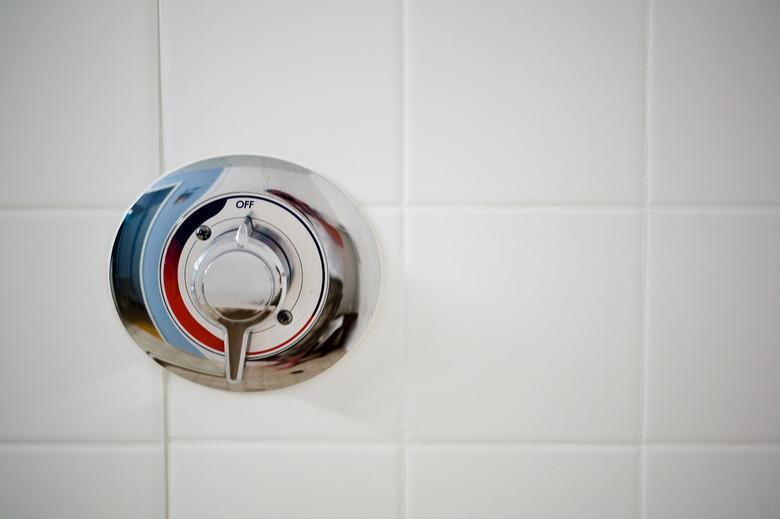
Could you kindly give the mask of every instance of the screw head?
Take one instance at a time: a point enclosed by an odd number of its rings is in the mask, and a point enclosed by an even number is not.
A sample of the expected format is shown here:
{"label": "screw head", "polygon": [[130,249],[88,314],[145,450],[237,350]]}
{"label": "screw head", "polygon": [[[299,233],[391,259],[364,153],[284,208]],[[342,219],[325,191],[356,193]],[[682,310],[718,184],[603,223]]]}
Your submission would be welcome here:
{"label": "screw head", "polygon": [[197,229],[195,233],[197,238],[200,240],[204,240],[204,241],[210,238],[211,234],[211,230],[208,226],[202,225],[197,228]]}
{"label": "screw head", "polygon": [[293,318],[292,313],[287,310],[281,310],[277,315],[277,319],[279,323],[283,325],[287,325],[291,323]]}

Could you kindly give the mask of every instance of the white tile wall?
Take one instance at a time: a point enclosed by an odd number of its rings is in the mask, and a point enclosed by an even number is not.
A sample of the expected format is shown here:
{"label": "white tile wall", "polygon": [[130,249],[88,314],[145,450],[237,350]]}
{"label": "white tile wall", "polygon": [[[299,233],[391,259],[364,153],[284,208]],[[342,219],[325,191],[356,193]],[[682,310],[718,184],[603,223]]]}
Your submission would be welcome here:
{"label": "white tile wall", "polygon": [[731,203],[780,202],[780,177],[778,173],[780,130],[780,109],[776,100],[780,84],[780,3],[775,0],[653,0],[653,38],[652,42],[650,147],[651,153],[651,196],[654,201],[680,203],[690,202]]}
{"label": "white tile wall", "polygon": [[655,448],[649,449],[647,463],[647,497],[645,518],[650,519],[702,518],[715,519],[773,519],[780,516],[780,452],[777,448]]}
{"label": "white tile wall", "polygon": [[27,445],[0,445],[0,516],[5,518],[44,519],[104,519],[108,517],[120,519],[161,519],[165,517],[164,455],[162,447],[140,446],[118,446],[85,444],[68,446],[58,445],[31,446]]}
{"label": "white tile wall", "polygon": [[409,210],[408,221],[408,293],[412,404],[410,429],[413,439],[451,440],[626,441],[636,439],[638,418],[639,285],[640,219],[636,212],[531,211],[503,210],[435,210]]}
{"label": "white tile wall", "polygon": [[76,0],[65,2],[54,0],[13,0],[0,3],[0,57],[3,63],[0,78],[0,154],[3,158],[2,184],[0,202],[4,206],[34,205],[124,206],[155,177],[158,170],[158,107],[157,40],[155,0],[139,0],[130,2],[95,0]]}
{"label": "white tile wall", "polygon": [[408,144],[408,197],[415,202],[476,202],[493,203],[569,201],[594,202],[636,201],[640,196],[643,156],[645,8],[642,0],[578,0],[489,1],[410,0],[407,4]]}
{"label": "white tile wall", "polygon": [[388,519],[399,518],[400,494],[398,471],[400,464],[398,447],[389,446],[333,446],[269,444],[263,445],[242,443],[205,445],[175,442],[170,449],[171,492],[170,517],[174,519],[200,518],[204,519],[273,517],[280,519],[310,518],[339,519],[344,517]]}
{"label": "white tile wall", "polygon": [[737,441],[746,439],[772,441],[780,438],[780,277],[780,212],[678,212],[652,213],[650,218],[647,393],[648,435],[653,440],[712,440]]}
{"label": "white tile wall", "polygon": [[436,446],[410,448],[408,452],[409,496],[409,517],[416,519],[441,518],[455,519],[481,517],[523,517],[621,519],[632,516],[636,509],[637,456],[634,449],[568,448],[546,448],[475,446],[463,447]]}
{"label": "white tile wall", "polygon": [[[8,1],[0,5],[0,151],[5,159],[0,190],[0,227],[7,232],[0,253],[0,349],[0,517],[311,517],[425,519],[471,517],[763,519],[780,518],[780,324],[780,171],[777,166],[780,6],[775,0],[594,0],[485,0],[183,1]],[[299,162],[340,183],[365,206],[383,250],[386,282],[378,318],[363,343],[333,369],[298,386],[263,394],[227,394],[164,375],[126,337],[110,303],[105,268],[111,237],[124,206],[160,171],[200,157],[231,152],[261,153]]]}
{"label": "white tile wall", "polygon": [[3,330],[3,360],[0,367],[0,440],[88,440],[159,441],[162,434],[162,379],[159,370],[127,336],[116,314],[107,283],[107,268],[113,234],[121,218],[121,211],[87,210],[0,210],[0,227],[6,230],[0,279],[3,295],[0,299],[0,324]]}

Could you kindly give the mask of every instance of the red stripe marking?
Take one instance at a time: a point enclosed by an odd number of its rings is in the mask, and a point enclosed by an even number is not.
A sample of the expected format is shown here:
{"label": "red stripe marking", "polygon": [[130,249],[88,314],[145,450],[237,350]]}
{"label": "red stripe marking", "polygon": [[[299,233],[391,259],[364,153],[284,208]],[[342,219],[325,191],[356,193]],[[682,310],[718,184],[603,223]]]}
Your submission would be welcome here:
{"label": "red stripe marking", "polygon": [[182,244],[172,238],[166,253],[163,265],[163,279],[166,298],[173,314],[182,327],[193,337],[202,344],[208,347],[224,353],[224,341],[213,334],[199,323],[189,312],[183,300],[179,289],[178,276],[178,265],[182,250]]}

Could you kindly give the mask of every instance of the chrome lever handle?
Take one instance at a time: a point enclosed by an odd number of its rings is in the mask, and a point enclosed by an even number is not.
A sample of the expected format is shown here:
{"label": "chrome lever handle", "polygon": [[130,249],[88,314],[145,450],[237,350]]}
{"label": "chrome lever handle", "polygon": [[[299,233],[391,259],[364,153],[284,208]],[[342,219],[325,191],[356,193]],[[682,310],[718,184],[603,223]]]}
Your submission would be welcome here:
{"label": "chrome lever handle", "polygon": [[225,322],[223,325],[225,329],[225,369],[226,379],[229,384],[239,383],[242,379],[243,371],[249,340],[252,325],[248,326],[241,322]]}
{"label": "chrome lever handle", "polygon": [[249,346],[252,328],[259,324],[274,311],[286,293],[288,278],[285,260],[280,255],[280,249],[266,237],[255,230],[251,217],[246,216],[237,228],[215,239],[213,243],[196,261],[193,279],[190,289],[198,306],[211,321],[224,329],[225,378],[228,384],[240,383]]}

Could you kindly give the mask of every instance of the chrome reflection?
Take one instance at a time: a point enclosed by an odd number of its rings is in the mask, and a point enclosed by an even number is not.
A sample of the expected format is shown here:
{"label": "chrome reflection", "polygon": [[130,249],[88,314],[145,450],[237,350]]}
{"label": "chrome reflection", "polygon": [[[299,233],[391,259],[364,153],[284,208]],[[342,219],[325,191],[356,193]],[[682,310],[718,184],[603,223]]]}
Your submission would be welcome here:
{"label": "chrome reflection", "polygon": [[[299,166],[276,159],[253,156],[228,156],[198,162],[160,178],[128,210],[116,235],[110,261],[109,279],[116,307],[123,323],[134,341],[157,362],[174,373],[195,382],[217,388],[238,391],[254,391],[280,388],[306,380],[325,370],[341,358],[365,330],[377,305],[380,285],[380,263],[378,250],[370,228],[357,208],[342,191],[320,176]],[[192,227],[181,232],[187,236],[196,234],[200,225],[223,209],[203,203],[238,193],[248,193],[275,200],[301,215],[315,235],[325,257],[324,299],[316,317],[299,339],[290,346],[266,357],[241,359],[242,370],[226,367],[225,355],[206,348],[185,331],[169,309],[169,302],[165,299],[161,267],[173,230],[180,229],[184,221]],[[277,308],[269,306],[256,314],[264,316]],[[252,230],[250,222],[244,224],[244,233]],[[189,221],[196,210],[206,211]],[[240,344],[241,351],[246,352],[246,344]]]}

